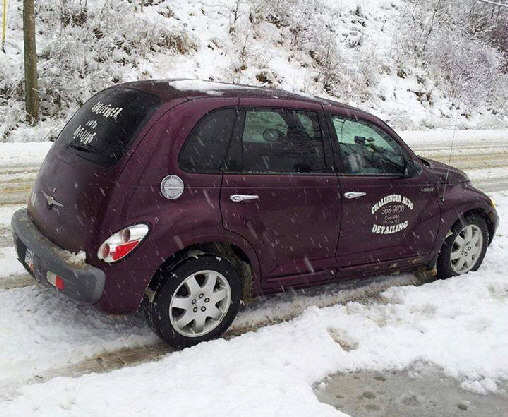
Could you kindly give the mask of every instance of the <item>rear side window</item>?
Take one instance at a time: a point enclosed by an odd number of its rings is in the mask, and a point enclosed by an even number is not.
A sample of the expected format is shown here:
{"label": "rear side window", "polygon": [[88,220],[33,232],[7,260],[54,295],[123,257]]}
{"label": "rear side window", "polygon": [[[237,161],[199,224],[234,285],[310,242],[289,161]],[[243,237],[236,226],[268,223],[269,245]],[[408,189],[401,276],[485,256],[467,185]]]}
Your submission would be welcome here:
{"label": "rear side window", "polygon": [[179,156],[179,165],[185,172],[206,173],[222,172],[224,168],[226,155],[237,111],[233,108],[228,108],[215,111],[202,118],[194,128],[185,143]]}
{"label": "rear side window", "polygon": [[242,138],[242,152],[243,158],[241,171],[245,173],[257,173],[261,174],[278,173],[296,173],[309,174],[326,172],[325,166],[323,138],[317,113],[309,111],[284,109],[247,109],[245,113],[245,120]]}
{"label": "rear side window", "polygon": [[159,98],[152,94],[136,89],[123,87],[115,87],[106,90],[96,95],[86,102],[67,124],[60,134],[58,140],[58,144],[64,144],[69,151],[100,165],[108,167],[117,163],[129,148],[133,140],[160,104]]}
{"label": "rear side window", "polygon": [[247,111],[245,117],[245,122],[243,136],[243,142],[260,143],[266,143],[267,141],[263,135],[265,131],[269,130],[274,135],[279,134],[286,137],[288,130],[288,125],[281,112],[275,111],[269,109],[267,110],[263,110]]}

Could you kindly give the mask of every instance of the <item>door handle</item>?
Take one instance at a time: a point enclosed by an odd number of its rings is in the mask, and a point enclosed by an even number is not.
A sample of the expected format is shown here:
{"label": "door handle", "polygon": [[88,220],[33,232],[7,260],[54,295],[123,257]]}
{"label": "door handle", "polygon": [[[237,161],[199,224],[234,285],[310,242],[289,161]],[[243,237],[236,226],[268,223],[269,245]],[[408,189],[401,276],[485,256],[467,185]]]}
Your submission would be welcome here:
{"label": "door handle", "polygon": [[364,192],[346,192],[344,195],[346,198],[351,199],[362,197],[366,195],[366,193]]}
{"label": "door handle", "polygon": [[255,200],[259,199],[259,196],[257,195],[243,195],[233,194],[235,195],[231,195],[230,198],[231,201],[236,203],[249,200]]}

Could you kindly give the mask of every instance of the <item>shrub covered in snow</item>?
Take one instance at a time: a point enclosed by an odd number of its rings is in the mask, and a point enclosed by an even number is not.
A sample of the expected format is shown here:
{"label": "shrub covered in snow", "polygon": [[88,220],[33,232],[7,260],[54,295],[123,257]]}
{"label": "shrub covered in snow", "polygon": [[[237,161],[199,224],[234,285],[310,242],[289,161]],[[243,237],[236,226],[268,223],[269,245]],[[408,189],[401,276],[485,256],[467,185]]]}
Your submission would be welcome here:
{"label": "shrub covered in snow", "polygon": [[[81,105],[93,94],[110,85],[121,81],[146,78],[151,75],[145,68],[147,55],[159,53],[189,55],[197,49],[197,40],[193,35],[167,20],[172,11],[167,7],[166,12],[147,7],[140,11],[139,6],[125,0],[102,0],[94,1],[72,0],[62,0],[58,2],[36,2],[37,23],[39,89],[41,100],[41,113],[43,122],[46,118],[62,119]],[[7,137],[10,129],[14,129],[24,122],[23,104],[22,23],[22,3],[18,1],[9,15],[11,31],[15,37],[7,47],[7,58],[0,61],[0,90],[2,97],[0,104],[0,116],[8,122],[0,128],[0,133]]]}
{"label": "shrub covered in snow", "polygon": [[421,0],[203,0],[199,2],[180,0],[61,0],[57,2],[36,2],[39,86],[41,98],[41,122],[36,130],[26,127],[23,100],[22,0],[12,0],[9,4],[7,41],[4,52],[0,52],[0,133],[2,141],[43,140],[55,134],[73,111],[94,93],[114,83],[145,78],[195,78],[248,83],[331,97],[376,112],[399,128],[450,127],[455,123],[462,127],[507,125],[507,42],[502,36],[508,32],[508,11],[473,0],[458,3],[450,0],[429,3]]}
{"label": "shrub covered in snow", "polygon": [[[492,5],[482,3],[477,0],[468,0],[461,2],[445,0],[434,3],[421,0],[410,0],[405,17],[402,21],[404,25],[402,44],[416,61],[427,73],[456,103],[464,104],[467,110],[486,105],[495,108],[502,108],[508,98],[506,90],[508,83],[508,77],[505,72],[507,60],[501,47],[505,41],[500,42],[502,21],[508,26],[508,8],[504,14],[502,10],[494,10]],[[497,27],[498,33],[493,33],[490,27]]]}

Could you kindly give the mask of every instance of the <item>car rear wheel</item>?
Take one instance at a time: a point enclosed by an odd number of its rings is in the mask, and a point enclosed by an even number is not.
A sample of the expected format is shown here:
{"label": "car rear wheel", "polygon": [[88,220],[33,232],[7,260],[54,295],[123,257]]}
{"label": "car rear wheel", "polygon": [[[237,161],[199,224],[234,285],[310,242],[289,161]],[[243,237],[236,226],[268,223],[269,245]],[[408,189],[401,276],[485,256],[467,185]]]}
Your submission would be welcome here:
{"label": "car rear wheel", "polygon": [[444,243],[438,258],[437,266],[438,278],[444,278],[465,274],[471,271],[476,271],[480,266],[485,255],[489,240],[488,229],[485,220],[478,216],[469,216],[455,224],[452,228],[451,233],[447,238]]}
{"label": "car rear wheel", "polygon": [[183,348],[216,338],[223,334],[231,324],[238,311],[240,300],[241,288],[239,275],[232,265],[226,259],[211,255],[203,255],[185,260],[172,269],[156,288],[152,301],[148,302],[147,310],[148,320],[151,326],[160,337],[169,344],[177,348]]}

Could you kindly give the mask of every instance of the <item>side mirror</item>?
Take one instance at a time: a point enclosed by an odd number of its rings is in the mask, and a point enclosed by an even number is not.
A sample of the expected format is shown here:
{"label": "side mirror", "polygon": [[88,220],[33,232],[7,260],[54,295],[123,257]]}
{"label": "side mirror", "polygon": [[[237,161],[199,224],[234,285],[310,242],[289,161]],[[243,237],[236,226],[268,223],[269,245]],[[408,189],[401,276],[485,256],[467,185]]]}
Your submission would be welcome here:
{"label": "side mirror", "polygon": [[355,136],[354,141],[356,144],[365,145],[367,140],[365,137],[357,136]]}
{"label": "side mirror", "polygon": [[409,159],[406,164],[404,171],[404,176],[410,178],[414,177],[420,174],[421,170],[421,168],[419,164],[412,159]]}

